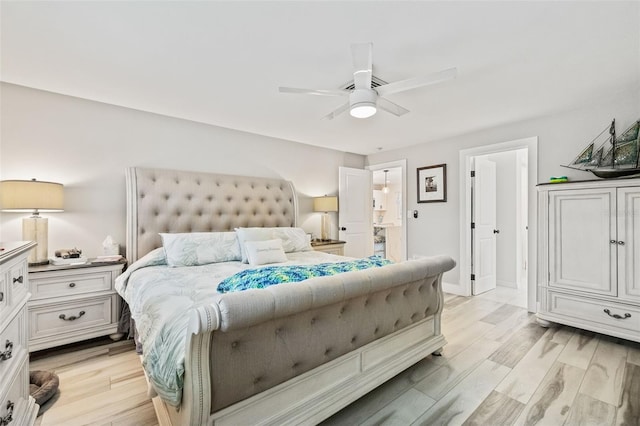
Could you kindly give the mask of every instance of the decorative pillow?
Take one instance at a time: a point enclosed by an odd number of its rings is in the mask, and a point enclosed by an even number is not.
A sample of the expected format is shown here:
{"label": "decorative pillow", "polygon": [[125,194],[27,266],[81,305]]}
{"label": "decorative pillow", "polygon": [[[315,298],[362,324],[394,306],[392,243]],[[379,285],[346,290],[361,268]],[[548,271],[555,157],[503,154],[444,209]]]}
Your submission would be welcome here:
{"label": "decorative pillow", "polygon": [[274,228],[274,238],[280,238],[283,242],[283,246],[285,253],[305,251],[311,251],[312,249],[310,242],[310,237],[302,228],[292,227],[283,227],[279,228]]}
{"label": "decorative pillow", "polygon": [[308,251],[312,250],[309,237],[302,228],[288,227],[253,227],[251,228],[236,228],[236,232],[242,256],[242,261],[247,263],[247,259],[245,251],[245,243],[249,241],[264,241],[278,238],[282,240],[283,250],[287,253],[301,251]]}
{"label": "decorative pillow", "polygon": [[249,241],[264,241],[273,239],[273,228],[262,228],[257,227],[253,228],[235,228],[238,242],[240,247],[241,255],[242,262],[248,263],[248,259],[247,257],[245,243]]}
{"label": "decorative pillow", "polygon": [[254,241],[245,241],[245,248],[249,264],[253,266],[274,263],[286,262],[288,260],[282,246],[282,240],[278,239],[272,239],[274,240]]}
{"label": "decorative pillow", "polygon": [[233,261],[237,261],[241,259],[241,252],[235,232],[195,232],[193,233],[161,233],[167,263],[169,267],[194,266],[222,262]]}

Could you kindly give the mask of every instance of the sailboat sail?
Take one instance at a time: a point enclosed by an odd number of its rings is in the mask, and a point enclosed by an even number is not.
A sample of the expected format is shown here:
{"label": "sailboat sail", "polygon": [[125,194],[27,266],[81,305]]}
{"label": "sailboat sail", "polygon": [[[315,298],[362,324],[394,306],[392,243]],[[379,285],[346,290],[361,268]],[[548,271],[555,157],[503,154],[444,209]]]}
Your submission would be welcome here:
{"label": "sailboat sail", "polygon": [[567,167],[579,170],[589,171],[599,177],[609,178],[614,177],[629,176],[640,174],[640,120],[637,121],[620,135],[616,137],[615,126],[615,120],[592,141],[582,151]]}

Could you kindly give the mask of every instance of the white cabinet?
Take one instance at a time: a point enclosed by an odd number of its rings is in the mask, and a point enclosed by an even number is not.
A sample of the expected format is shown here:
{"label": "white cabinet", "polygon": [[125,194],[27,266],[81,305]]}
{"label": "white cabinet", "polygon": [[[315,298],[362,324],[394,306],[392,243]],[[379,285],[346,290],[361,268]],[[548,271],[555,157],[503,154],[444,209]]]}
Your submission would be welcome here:
{"label": "white cabinet", "polygon": [[386,194],[381,190],[373,190],[373,208],[375,211],[386,210]]}
{"label": "white cabinet", "polygon": [[29,393],[29,378],[28,321],[26,304],[29,297],[28,287],[27,260],[30,249],[36,245],[32,242],[10,242],[0,244],[0,312],[0,424],[30,425],[34,423],[39,407]]}
{"label": "white cabinet", "polygon": [[558,322],[640,342],[640,179],[621,179],[615,180],[539,185],[539,237],[538,318],[541,323]]}

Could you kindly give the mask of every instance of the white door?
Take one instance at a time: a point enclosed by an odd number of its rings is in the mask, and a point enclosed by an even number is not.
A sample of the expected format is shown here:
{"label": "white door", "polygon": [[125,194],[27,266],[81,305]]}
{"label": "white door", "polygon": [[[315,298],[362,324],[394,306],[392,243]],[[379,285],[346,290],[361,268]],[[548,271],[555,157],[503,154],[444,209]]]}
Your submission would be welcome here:
{"label": "white door", "polygon": [[338,210],[339,224],[339,239],[346,242],[344,250],[345,256],[360,258],[373,255],[372,192],[371,172],[368,170],[339,167],[339,206]]}
{"label": "white door", "polygon": [[472,273],[475,279],[472,286],[472,294],[477,295],[496,288],[496,240],[499,230],[496,229],[496,164],[485,157],[481,156],[475,158],[475,176],[472,197],[472,209],[473,213],[472,220],[475,224],[473,235],[473,244]]}
{"label": "white door", "polygon": [[618,274],[619,298],[628,300],[636,303],[640,301],[640,262],[637,261],[640,259],[640,188],[632,187],[626,188],[618,188],[617,193],[618,212],[617,235]]}

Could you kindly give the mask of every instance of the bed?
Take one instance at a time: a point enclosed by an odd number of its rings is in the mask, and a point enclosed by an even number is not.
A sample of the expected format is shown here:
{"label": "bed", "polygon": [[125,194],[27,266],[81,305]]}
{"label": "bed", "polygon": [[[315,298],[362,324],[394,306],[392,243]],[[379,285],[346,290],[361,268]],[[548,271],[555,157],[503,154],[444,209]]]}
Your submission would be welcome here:
{"label": "bed", "polygon": [[[433,352],[438,353],[446,342],[440,330],[443,297],[441,287],[442,274],[454,267],[454,260],[445,256],[416,259],[394,264],[386,264],[257,289],[221,293],[215,289],[222,275],[236,277],[236,272],[262,272],[270,264],[254,267],[239,260],[246,255],[253,262],[258,244],[250,235],[286,235],[264,243],[281,242],[286,251],[285,265],[311,264],[311,268],[361,261],[309,250],[299,239],[297,195],[291,182],[279,179],[259,178],[161,169],[129,168],[126,173],[127,197],[127,256],[131,267],[117,280],[117,289],[128,304],[140,335],[156,337],[142,340],[143,364],[150,379],[150,390],[160,425],[314,424],[321,421]],[[196,236],[214,236],[229,243],[236,232],[241,253],[224,259],[229,250],[217,247],[212,256],[223,261],[215,262],[203,255],[206,262],[193,261],[193,247],[174,251],[167,241],[189,241]],[[168,365],[178,364],[179,388],[175,393],[162,377],[177,377],[152,370],[163,363],[154,354],[170,353]],[[157,341],[172,348],[152,348]],[[150,299],[159,303],[149,309]]]}

